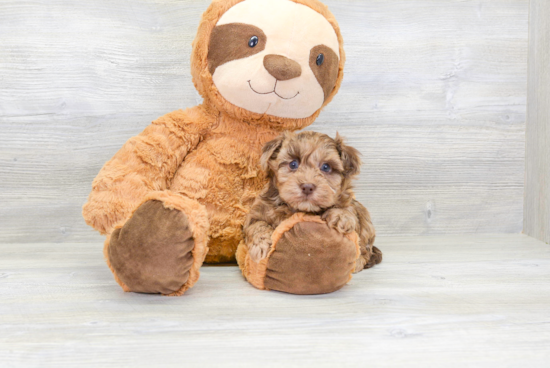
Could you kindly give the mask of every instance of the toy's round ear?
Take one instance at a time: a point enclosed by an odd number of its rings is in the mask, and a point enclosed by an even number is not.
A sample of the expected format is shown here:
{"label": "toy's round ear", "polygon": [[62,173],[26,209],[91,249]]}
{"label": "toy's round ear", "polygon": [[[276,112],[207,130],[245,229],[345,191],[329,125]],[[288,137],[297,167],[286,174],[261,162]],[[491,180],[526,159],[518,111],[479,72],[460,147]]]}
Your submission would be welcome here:
{"label": "toy's round ear", "polygon": [[260,161],[261,167],[266,173],[269,169],[269,161],[277,158],[277,154],[278,154],[287,135],[283,134],[265,144],[262,150],[262,155]]}
{"label": "toy's round ear", "polygon": [[359,174],[361,165],[360,152],[356,149],[350,146],[344,145],[344,140],[337,132],[335,140],[337,149],[340,155],[340,157],[344,165],[344,176],[349,177]]}

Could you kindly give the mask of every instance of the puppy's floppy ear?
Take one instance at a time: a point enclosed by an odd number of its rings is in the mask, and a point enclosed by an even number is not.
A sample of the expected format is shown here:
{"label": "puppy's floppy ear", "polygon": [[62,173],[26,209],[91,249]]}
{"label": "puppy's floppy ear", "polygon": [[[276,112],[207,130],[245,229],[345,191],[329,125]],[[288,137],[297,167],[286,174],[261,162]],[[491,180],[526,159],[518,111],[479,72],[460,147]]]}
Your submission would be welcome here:
{"label": "puppy's floppy ear", "polygon": [[262,155],[260,161],[261,166],[262,170],[267,172],[269,168],[269,161],[276,158],[279,151],[286,137],[287,136],[283,134],[265,144],[262,150]]}
{"label": "puppy's floppy ear", "polygon": [[356,149],[350,146],[345,145],[342,137],[337,133],[335,140],[336,146],[339,153],[344,166],[344,176],[349,177],[359,174],[361,165],[360,152]]}

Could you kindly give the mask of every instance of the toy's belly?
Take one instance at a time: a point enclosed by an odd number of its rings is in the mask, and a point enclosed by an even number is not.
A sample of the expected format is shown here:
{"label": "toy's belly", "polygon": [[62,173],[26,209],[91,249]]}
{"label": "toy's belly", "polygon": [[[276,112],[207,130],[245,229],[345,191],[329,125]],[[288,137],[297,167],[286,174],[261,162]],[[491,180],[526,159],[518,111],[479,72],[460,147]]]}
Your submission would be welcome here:
{"label": "toy's belly", "polygon": [[171,185],[171,190],[194,199],[204,205],[208,211],[210,224],[209,240],[209,252],[206,259],[206,263],[221,263],[234,261],[236,248],[242,237],[242,227],[245,218],[254,200],[265,185],[265,176],[259,168],[259,152],[251,152],[249,145],[244,146],[235,140],[227,137],[206,140],[194,151],[186,157],[183,163],[177,171]]}

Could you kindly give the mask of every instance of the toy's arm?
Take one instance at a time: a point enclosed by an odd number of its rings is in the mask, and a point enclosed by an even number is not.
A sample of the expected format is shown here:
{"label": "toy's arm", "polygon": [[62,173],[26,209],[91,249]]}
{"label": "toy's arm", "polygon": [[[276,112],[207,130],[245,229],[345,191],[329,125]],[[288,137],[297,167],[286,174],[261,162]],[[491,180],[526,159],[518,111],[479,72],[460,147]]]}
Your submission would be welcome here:
{"label": "toy's arm", "polygon": [[128,140],[112,159],[106,163],[93,182],[92,189],[87,202],[83,208],[83,215],[87,223],[103,234],[110,234],[113,230],[114,226],[127,219],[148,193],[154,191],[162,191],[167,189],[176,171],[188,153],[193,150],[215,122],[215,117],[207,113],[201,105],[184,111],[180,110],[168,114],[155,121],[150,125],[139,135]]}

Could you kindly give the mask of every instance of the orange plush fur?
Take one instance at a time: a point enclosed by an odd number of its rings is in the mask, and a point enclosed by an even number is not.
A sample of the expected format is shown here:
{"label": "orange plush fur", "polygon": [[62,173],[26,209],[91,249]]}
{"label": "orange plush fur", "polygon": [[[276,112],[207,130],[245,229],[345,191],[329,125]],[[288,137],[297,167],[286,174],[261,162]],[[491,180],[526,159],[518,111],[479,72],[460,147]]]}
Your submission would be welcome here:
{"label": "orange plush fur", "polygon": [[[183,110],[177,110],[156,120],[137,136],[130,139],[102,169],[94,181],[89,198],[83,209],[83,214],[87,223],[108,237],[115,228],[123,225],[141,203],[151,199],[159,200],[168,208],[174,208],[184,211],[189,219],[197,247],[194,252],[195,260],[190,279],[178,293],[182,293],[196,281],[200,265],[204,260],[209,263],[234,262],[236,248],[242,238],[242,227],[246,215],[256,197],[263,188],[267,180],[259,165],[262,146],[285,130],[298,130],[311,124],[319,114],[321,109],[332,100],[342,83],[345,58],[342,37],[337,22],[326,6],[316,0],[290,0],[309,7],[324,16],[333,27],[338,38],[340,51],[338,78],[335,86],[321,108],[308,118],[293,119],[253,113],[228,102],[222,97],[212,80],[207,59],[210,35],[220,17],[230,8],[243,0],[214,0],[203,15],[193,47],[191,69],[195,86],[205,100],[201,105]],[[109,244],[107,238],[105,253]]]}

